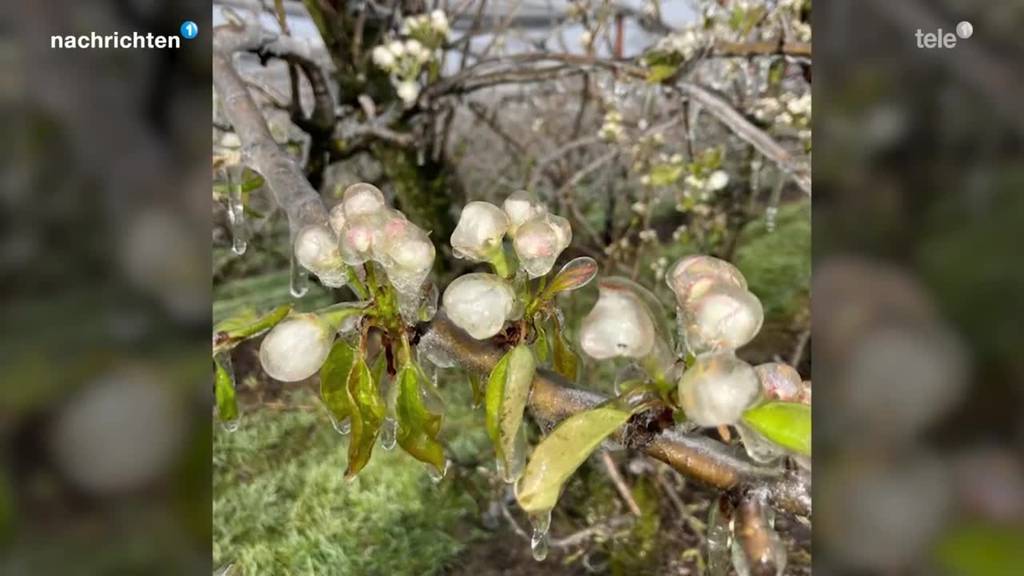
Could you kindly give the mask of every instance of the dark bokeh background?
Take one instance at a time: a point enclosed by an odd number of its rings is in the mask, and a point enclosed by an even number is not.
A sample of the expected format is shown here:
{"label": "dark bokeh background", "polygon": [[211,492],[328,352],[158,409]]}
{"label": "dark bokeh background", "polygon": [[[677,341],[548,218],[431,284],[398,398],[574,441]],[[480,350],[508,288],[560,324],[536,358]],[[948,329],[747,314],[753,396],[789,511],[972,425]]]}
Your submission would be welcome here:
{"label": "dark bokeh background", "polygon": [[[0,326],[0,574],[163,574],[210,573],[210,519],[209,254],[210,4],[202,1],[98,1],[14,0],[0,3]],[[199,23],[199,37],[176,50],[50,50],[50,34],[135,32],[174,35],[186,18]]]}
{"label": "dark bokeh background", "polygon": [[[971,2],[924,0],[816,3],[814,15],[815,51],[813,352],[815,391],[815,574],[1019,574],[1024,568],[1024,474],[1020,457],[1024,450],[1024,363],[1021,348],[1024,332],[1024,228],[1024,40],[1024,3],[1007,1]],[[961,19],[973,23],[974,36],[947,50],[916,48],[915,31],[953,30]]]}

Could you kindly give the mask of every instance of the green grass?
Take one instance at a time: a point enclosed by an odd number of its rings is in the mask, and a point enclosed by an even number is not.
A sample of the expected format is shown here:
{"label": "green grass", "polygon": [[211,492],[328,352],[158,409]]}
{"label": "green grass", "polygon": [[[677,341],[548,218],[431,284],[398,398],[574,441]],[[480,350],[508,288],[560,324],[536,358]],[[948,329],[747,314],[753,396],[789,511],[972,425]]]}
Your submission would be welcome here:
{"label": "green grass", "polygon": [[[475,536],[469,523],[462,521],[477,509],[474,501],[448,478],[439,484],[432,483],[424,466],[397,449],[388,452],[376,447],[370,464],[350,483],[343,478],[348,441],[334,431],[322,410],[275,412],[265,410],[244,414],[241,429],[229,433],[218,427],[214,437],[214,566],[220,568],[234,563],[232,574],[355,575],[426,575],[440,573]],[[308,393],[299,393],[297,401],[310,406],[318,402]]]}

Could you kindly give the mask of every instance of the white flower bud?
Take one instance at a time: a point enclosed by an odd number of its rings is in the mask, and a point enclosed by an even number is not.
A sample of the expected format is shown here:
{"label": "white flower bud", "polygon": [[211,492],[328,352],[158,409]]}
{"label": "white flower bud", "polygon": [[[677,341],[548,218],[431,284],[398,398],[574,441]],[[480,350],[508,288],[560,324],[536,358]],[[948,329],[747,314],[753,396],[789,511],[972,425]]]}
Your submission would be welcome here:
{"label": "white flower bud", "polygon": [[419,294],[421,286],[432,268],[435,256],[435,249],[428,236],[424,231],[404,218],[393,217],[384,223],[381,233],[375,238],[373,249],[374,259],[383,266],[390,282],[400,294]]}
{"label": "white flower bud", "polygon": [[478,201],[468,203],[462,210],[458,224],[451,237],[450,241],[456,257],[478,262],[487,260],[501,245],[502,240],[509,226],[509,220],[505,212],[493,204]]}
{"label": "white flower bud", "polygon": [[768,399],[790,402],[800,402],[804,386],[798,372],[790,365],[777,362],[758,365],[754,369],[760,383],[763,395]]}
{"label": "white flower bud", "polygon": [[666,278],[668,285],[675,294],[680,307],[685,307],[688,300],[702,289],[706,289],[711,281],[715,282],[721,281],[733,284],[743,289],[747,289],[747,283],[741,272],[733,265],[723,260],[703,255],[692,255],[683,258],[676,263]]}
{"label": "white flower bud", "polygon": [[325,226],[317,225],[303,227],[296,236],[294,247],[296,259],[303,267],[320,277],[322,282],[331,286],[339,286],[344,284],[343,260],[339,249],[337,236]]}
{"label": "white flower bud", "polygon": [[388,50],[397,58],[402,56],[405,52],[405,48],[402,42],[398,40],[392,40],[388,45]]}
{"label": "white flower bud", "polygon": [[694,293],[681,312],[683,337],[689,351],[696,354],[716,350],[734,350],[746,344],[755,337],[763,324],[763,310],[760,301],[751,293],[730,283],[709,281],[709,286],[698,294]]}
{"label": "white flower bud", "polygon": [[755,371],[746,363],[739,359],[731,351],[698,356],[692,367],[685,371],[679,382],[679,400],[688,420],[702,426],[710,427],[724,425],[733,425],[737,423],[746,409],[752,406],[758,395],[760,387]]}
{"label": "white flower bud", "polygon": [[446,289],[443,296],[443,303],[447,316],[458,326],[474,338],[481,340],[492,337],[501,331],[505,323],[513,313],[515,302],[515,294],[513,288],[503,279],[495,274],[479,273],[470,273],[455,279]]}
{"label": "white flower bud", "polygon": [[514,236],[519,226],[536,217],[547,213],[546,207],[525,190],[520,190],[508,196],[503,204],[503,208],[509,219],[509,235]]}
{"label": "white flower bud", "polygon": [[376,212],[385,207],[385,201],[383,193],[376,187],[367,183],[358,183],[348,187],[344,192],[342,201],[344,213],[347,218],[352,218],[356,216]]}
{"label": "white flower bud", "polygon": [[333,231],[340,237],[345,226],[346,218],[344,207],[344,202],[340,202],[331,208],[329,215],[329,223]]}
{"label": "white flower bud", "polygon": [[372,60],[378,67],[384,70],[390,70],[396,63],[395,55],[386,47],[382,45],[374,48],[372,52]]}
{"label": "white flower bud", "polygon": [[408,106],[412,105],[418,97],[420,89],[419,85],[414,81],[403,81],[397,87],[397,94],[404,104]]}
{"label": "white flower bud", "polygon": [[334,334],[329,326],[315,314],[298,314],[285,319],[275,326],[266,336],[261,343],[259,355],[261,365],[266,373],[274,379],[286,382],[293,382],[303,380],[315,374],[326,360],[332,344]]}
{"label": "white flower bud", "polygon": [[432,27],[441,35],[447,35],[449,28],[449,23],[446,15],[444,11],[438,9],[431,12],[430,17]]}
{"label": "white flower bud", "polygon": [[588,355],[598,360],[618,357],[642,358],[650,354],[655,345],[656,331],[650,311],[638,295],[621,285],[602,282],[599,285],[599,298],[594,307],[582,321],[580,331],[580,341],[583,351]]}
{"label": "white flower bud", "polygon": [[727,173],[722,170],[717,170],[708,177],[707,184],[708,191],[718,191],[724,189],[728,184],[730,179]]}
{"label": "white flower bud", "polygon": [[523,224],[518,229],[513,243],[521,265],[531,278],[536,278],[547,274],[552,268],[559,255],[568,247],[572,237],[572,232],[568,220],[559,216],[550,214],[544,214]]}

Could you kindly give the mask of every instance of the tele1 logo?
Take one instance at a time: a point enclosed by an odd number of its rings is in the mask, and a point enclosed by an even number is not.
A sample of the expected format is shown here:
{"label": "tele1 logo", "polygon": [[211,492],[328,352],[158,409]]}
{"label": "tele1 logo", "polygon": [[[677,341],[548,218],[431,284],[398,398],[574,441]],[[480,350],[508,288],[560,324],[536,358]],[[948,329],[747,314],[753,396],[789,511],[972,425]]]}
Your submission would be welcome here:
{"label": "tele1 logo", "polygon": [[969,39],[973,34],[973,26],[970,22],[962,21],[955,27],[956,33],[949,32],[945,32],[940,28],[934,32],[925,33],[921,29],[917,29],[915,33],[916,43],[917,47],[930,49],[937,48],[943,48],[948,49],[955,48],[959,39]]}

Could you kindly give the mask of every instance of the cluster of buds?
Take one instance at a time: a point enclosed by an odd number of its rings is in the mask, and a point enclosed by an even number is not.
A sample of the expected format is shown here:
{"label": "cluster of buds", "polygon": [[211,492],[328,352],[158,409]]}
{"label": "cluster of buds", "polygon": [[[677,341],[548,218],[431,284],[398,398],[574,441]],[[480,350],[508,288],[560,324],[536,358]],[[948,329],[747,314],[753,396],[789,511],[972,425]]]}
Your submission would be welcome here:
{"label": "cluster of buds", "polygon": [[385,270],[388,280],[400,295],[409,296],[419,294],[423,284],[433,265],[436,251],[426,232],[406,219],[404,214],[386,206],[382,192],[371,184],[361,183],[346,188],[341,202],[334,206],[330,212],[330,224],[337,236],[337,246],[340,258],[350,266],[358,266],[370,261],[376,262]]}
{"label": "cluster of buds", "polygon": [[449,30],[449,24],[445,13],[439,9],[429,14],[407,17],[403,23],[400,34],[405,37],[404,41],[398,39],[389,41],[374,48],[371,55],[374,65],[388,73],[399,97],[407,107],[412,106],[419,96],[421,89],[418,79],[425,66],[434,59],[435,52],[445,43]]}
{"label": "cluster of buds", "polygon": [[723,190],[728,184],[730,180],[728,173],[723,170],[716,170],[705,176],[702,176],[696,173],[692,173],[686,176],[684,180],[684,194],[699,198],[704,201],[708,200],[713,193]]}
{"label": "cluster of buds", "polygon": [[404,36],[418,39],[428,45],[434,47],[439,46],[447,38],[450,28],[448,20],[444,11],[437,9],[428,14],[415,15],[407,17],[403,21],[400,32]]}
{"label": "cluster of buds", "polygon": [[454,323],[476,338],[481,339],[493,337],[518,310],[515,293],[507,279],[512,276],[503,240],[509,236],[520,269],[531,279],[547,275],[560,255],[571,243],[572,231],[568,220],[548,212],[547,207],[525,191],[519,191],[507,197],[501,208],[486,202],[471,202],[464,207],[450,241],[455,257],[476,262],[488,262],[494,267],[496,274],[471,274],[458,279],[449,286],[444,295],[444,302],[448,315]]}
{"label": "cluster of buds", "polygon": [[809,128],[812,110],[811,94],[807,92],[799,96],[787,92],[779,97],[765,97],[756,101],[753,108],[754,117],[761,121],[775,125],[798,128]]}
{"label": "cluster of buds", "polygon": [[644,63],[649,66],[653,63],[655,58],[663,58],[668,56],[677,63],[681,61],[689,60],[705,46],[706,41],[701,30],[696,27],[690,27],[662,38],[655,44],[651,55],[644,57]]}
{"label": "cluster of buds", "polygon": [[622,123],[622,116],[619,111],[612,109],[605,113],[602,126],[599,131],[599,137],[606,141],[615,142],[621,139],[624,134],[624,129]]}

